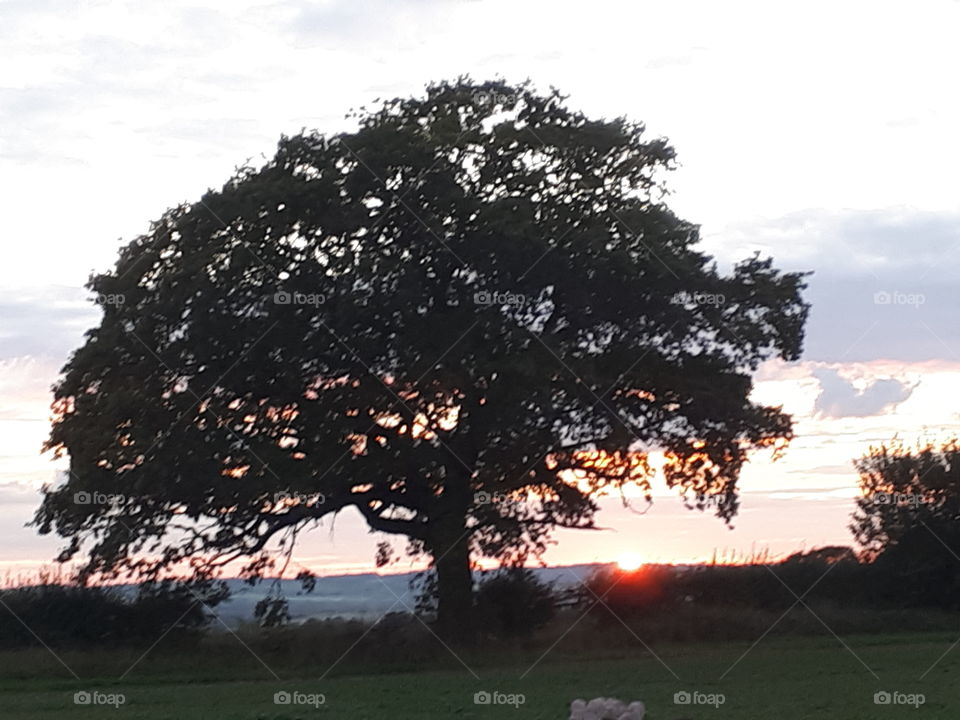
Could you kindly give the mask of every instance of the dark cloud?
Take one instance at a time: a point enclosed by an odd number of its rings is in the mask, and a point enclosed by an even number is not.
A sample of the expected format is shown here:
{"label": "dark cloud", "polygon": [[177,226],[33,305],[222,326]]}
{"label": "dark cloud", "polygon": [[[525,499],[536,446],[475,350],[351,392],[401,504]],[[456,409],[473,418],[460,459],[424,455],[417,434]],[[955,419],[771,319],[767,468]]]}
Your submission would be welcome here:
{"label": "dark cloud", "polygon": [[837,371],[829,368],[818,368],[812,372],[821,384],[821,391],[815,402],[815,411],[825,417],[835,418],[848,417],[866,417],[880,414],[909,398],[916,386],[908,384],[892,378],[874,380],[862,389],[858,389],[850,382],[841,377]]}

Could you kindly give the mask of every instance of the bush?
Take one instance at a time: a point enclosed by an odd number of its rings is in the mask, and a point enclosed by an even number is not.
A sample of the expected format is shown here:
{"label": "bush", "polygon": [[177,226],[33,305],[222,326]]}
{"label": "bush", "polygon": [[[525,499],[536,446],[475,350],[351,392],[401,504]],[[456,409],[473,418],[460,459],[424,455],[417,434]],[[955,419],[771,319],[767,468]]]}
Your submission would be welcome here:
{"label": "bush", "polygon": [[190,586],[167,582],[142,585],[135,589],[118,587],[52,583],[12,588],[0,592],[0,599],[6,610],[0,613],[0,648],[22,648],[42,644],[60,647],[139,644],[153,640],[172,629],[172,636],[182,636],[202,628],[210,620],[203,605],[213,606],[227,597],[227,590],[221,585]]}
{"label": "bush", "polygon": [[579,602],[597,615],[611,617],[633,617],[650,613],[669,605],[677,599],[675,584],[676,570],[669,566],[645,566],[635,571],[624,571],[612,568],[601,568],[590,576],[585,582],[579,593]]}
{"label": "bush", "polygon": [[513,637],[527,635],[546,624],[555,614],[554,592],[551,586],[538,580],[532,570],[519,567],[501,569],[482,578],[475,595],[476,612],[481,628],[497,637]]}

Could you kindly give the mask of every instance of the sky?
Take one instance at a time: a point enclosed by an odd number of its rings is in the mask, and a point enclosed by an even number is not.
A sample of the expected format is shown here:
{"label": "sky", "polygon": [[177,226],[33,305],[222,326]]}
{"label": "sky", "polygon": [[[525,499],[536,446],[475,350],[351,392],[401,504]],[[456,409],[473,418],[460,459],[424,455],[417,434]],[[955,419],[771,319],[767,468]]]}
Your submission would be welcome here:
{"label": "sky", "polygon": [[[960,204],[955,173],[960,164],[960,97],[955,93],[960,1],[930,0],[922,3],[562,2],[387,0],[332,2],[124,2],[120,0],[0,0],[0,222],[4,254],[0,269],[0,571],[27,572],[51,560],[60,542],[25,527],[39,501],[38,487],[55,479],[56,464],[38,452],[49,429],[49,389],[66,359],[100,315],[83,286],[90,273],[110,268],[118,250],[167,208],[221,184],[238,165],[270,156],[280,135],[311,127],[329,133],[350,128],[345,114],[378,98],[421,94],[426,82],[468,74],[479,80],[497,77],[562,89],[570,105],[594,116],[626,116],[646,123],[650,135],[669,138],[681,165],[668,179],[673,210],[701,227],[704,248],[726,265],[760,250],[784,270],[813,271],[806,297],[813,304],[803,357],[796,363],[769,362],[757,373],[755,398],[794,413],[796,438],[781,461],[758,454],[743,472],[741,510],[732,530],[708,514],[688,511],[661,486],[651,508],[624,509],[615,498],[604,500],[597,532],[559,532],[545,559],[551,564],[608,561],[630,552],[651,561],[681,562],[789,552],[851,541],[847,526],[858,486],[851,460],[890,438],[944,438],[959,432],[960,340],[957,252],[960,248]],[[357,517],[347,513],[304,538],[294,560],[320,573],[369,569],[377,540]]]}

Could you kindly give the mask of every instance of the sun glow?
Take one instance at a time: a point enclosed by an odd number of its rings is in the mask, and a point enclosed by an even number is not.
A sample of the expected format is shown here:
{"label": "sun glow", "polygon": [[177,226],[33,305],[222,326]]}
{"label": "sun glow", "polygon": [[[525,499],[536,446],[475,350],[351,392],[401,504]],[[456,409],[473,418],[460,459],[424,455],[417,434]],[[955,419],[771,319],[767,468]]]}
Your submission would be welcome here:
{"label": "sun glow", "polygon": [[639,554],[630,552],[620,554],[617,560],[617,565],[620,570],[627,572],[632,572],[638,570],[645,564],[643,559]]}

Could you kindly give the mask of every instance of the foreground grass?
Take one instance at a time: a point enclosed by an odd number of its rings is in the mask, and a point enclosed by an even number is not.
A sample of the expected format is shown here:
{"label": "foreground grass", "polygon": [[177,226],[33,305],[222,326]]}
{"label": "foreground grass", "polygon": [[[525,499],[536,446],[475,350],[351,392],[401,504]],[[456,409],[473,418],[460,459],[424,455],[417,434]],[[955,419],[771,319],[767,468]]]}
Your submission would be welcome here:
{"label": "foreground grass", "polygon": [[[960,715],[960,686],[954,681],[960,671],[960,648],[945,654],[957,638],[946,633],[907,635],[799,638],[767,637],[752,647],[750,641],[655,645],[656,657],[639,643],[615,657],[575,657],[569,649],[521,655],[445,654],[443,669],[365,674],[322,675],[329,669],[260,664],[237,640],[232,661],[217,653],[208,664],[198,651],[178,656],[169,650],[145,658],[123,677],[105,671],[109,662],[125,667],[140,655],[121,657],[57,654],[82,677],[77,681],[51,654],[36,650],[0,654],[0,716],[6,718],[83,720],[87,718],[292,720],[302,718],[380,719],[519,718],[565,719],[570,698],[606,695],[646,701],[650,720],[677,720],[699,718],[872,720],[916,717],[954,719]],[[125,702],[120,708],[74,705],[74,692],[123,693]],[[323,693],[326,702],[318,707],[274,704],[274,692]],[[923,693],[926,702],[919,707],[874,704],[875,692]],[[724,695],[720,707],[674,704],[675,693],[685,691]],[[479,690],[524,696],[521,705],[476,705],[473,697]]]}

